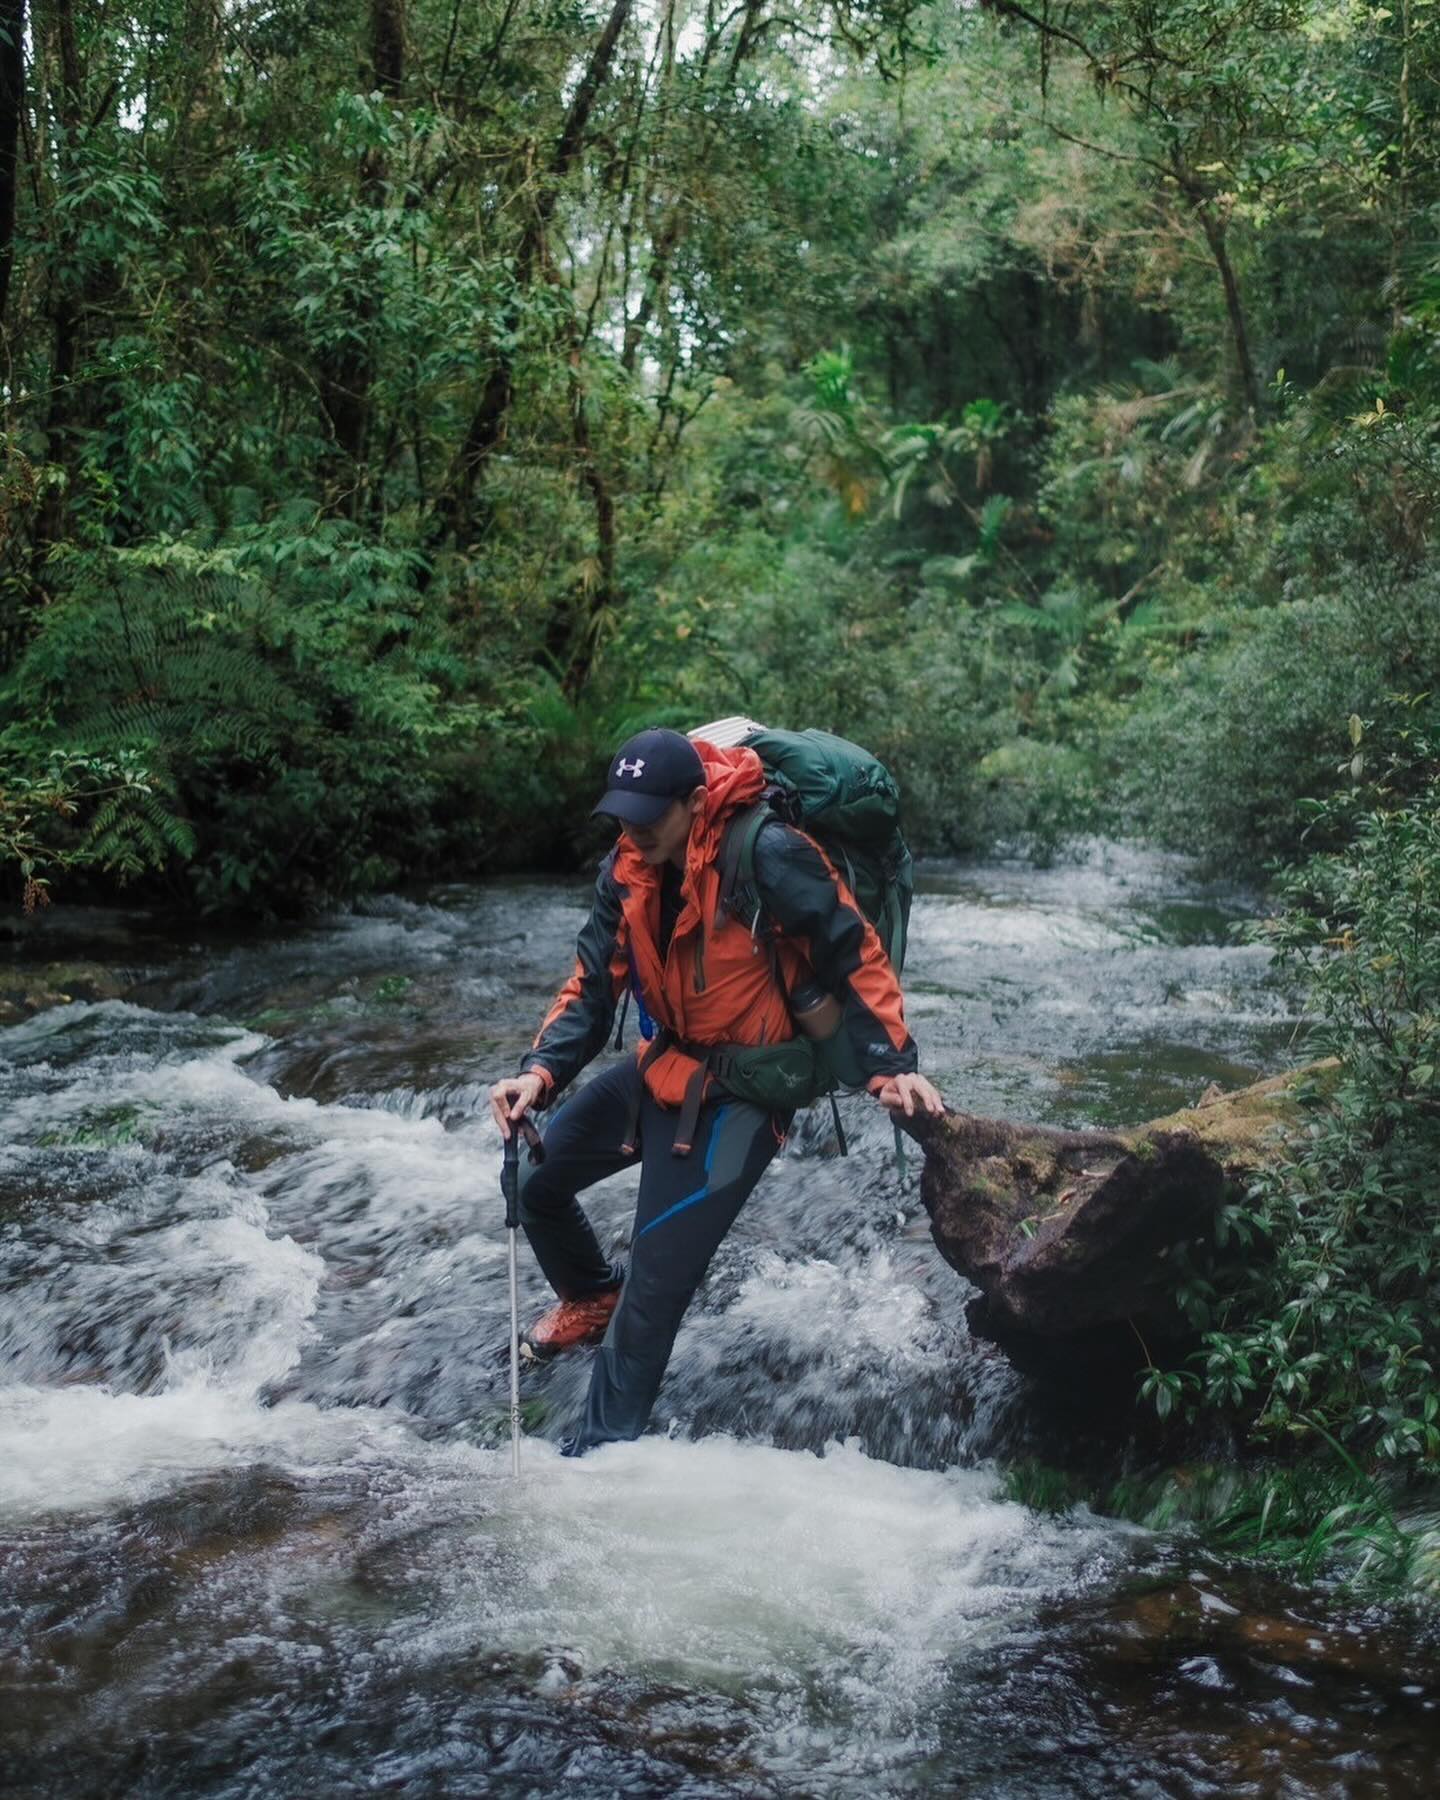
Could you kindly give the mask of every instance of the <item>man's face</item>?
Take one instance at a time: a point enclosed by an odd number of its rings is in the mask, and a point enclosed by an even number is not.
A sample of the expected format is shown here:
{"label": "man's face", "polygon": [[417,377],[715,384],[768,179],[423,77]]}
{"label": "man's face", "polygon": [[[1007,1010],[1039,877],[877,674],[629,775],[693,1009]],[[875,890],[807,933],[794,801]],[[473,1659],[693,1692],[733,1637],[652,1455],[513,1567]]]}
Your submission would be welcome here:
{"label": "man's face", "polygon": [[682,866],[693,820],[703,803],[703,787],[687,798],[674,801],[654,823],[646,827],[626,822],[621,829],[649,865],[659,866],[670,860]]}

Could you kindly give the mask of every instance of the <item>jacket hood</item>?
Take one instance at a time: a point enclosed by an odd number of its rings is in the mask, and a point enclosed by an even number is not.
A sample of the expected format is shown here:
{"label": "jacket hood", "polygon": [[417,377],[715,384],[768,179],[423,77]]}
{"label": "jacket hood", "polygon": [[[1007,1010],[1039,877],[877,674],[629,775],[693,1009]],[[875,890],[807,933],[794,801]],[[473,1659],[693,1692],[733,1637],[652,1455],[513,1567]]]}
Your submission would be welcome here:
{"label": "jacket hood", "polygon": [[763,766],[757,752],[746,747],[720,748],[698,739],[695,745],[706,771],[706,803],[692,839],[713,835],[718,839],[720,829],[731,814],[758,799],[766,786]]}

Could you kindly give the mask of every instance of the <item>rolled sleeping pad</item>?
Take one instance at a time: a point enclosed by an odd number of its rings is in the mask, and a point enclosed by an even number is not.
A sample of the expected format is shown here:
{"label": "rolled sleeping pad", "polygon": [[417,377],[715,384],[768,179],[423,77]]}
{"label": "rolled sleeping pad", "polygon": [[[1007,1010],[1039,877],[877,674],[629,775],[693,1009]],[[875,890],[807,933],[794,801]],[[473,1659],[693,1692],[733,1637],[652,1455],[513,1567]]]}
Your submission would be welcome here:
{"label": "rolled sleeping pad", "polygon": [[693,740],[700,740],[713,745],[717,748],[731,748],[739,746],[752,736],[767,729],[755,721],[742,715],[734,715],[694,729],[686,735]]}

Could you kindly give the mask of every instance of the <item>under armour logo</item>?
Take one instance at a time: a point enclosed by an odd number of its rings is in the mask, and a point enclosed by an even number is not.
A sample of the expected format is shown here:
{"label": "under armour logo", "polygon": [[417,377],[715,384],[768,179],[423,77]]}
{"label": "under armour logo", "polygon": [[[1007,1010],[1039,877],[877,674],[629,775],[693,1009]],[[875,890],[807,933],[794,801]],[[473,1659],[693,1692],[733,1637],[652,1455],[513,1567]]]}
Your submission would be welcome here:
{"label": "under armour logo", "polygon": [[642,774],[645,764],[645,758],[637,758],[632,763],[623,758],[618,763],[616,771],[617,776],[630,775],[637,778]]}

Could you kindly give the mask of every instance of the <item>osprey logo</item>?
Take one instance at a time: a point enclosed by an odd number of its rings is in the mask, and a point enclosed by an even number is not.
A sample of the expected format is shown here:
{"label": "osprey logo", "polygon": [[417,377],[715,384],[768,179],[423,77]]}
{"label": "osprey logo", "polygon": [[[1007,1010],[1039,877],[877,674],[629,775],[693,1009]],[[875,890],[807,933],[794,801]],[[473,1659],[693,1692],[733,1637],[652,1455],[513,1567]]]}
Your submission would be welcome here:
{"label": "osprey logo", "polygon": [[627,775],[637,778],[642,774],[645,764],[645,758],[636,758],[632,763],[621,757],[617,765],[616,772],[617,777]]}

